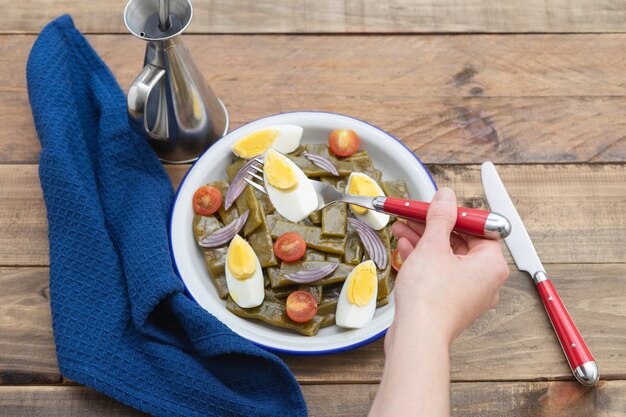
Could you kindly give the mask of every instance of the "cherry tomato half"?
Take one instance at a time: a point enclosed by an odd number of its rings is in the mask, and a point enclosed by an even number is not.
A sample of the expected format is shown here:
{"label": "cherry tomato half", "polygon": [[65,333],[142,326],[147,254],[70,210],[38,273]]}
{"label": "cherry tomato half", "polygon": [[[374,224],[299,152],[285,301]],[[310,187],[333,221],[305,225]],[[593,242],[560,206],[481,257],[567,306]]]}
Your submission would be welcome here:
{"label": "cherry tomato half", "polygon": [[273,249],[276,256],[280,259],[287,262],[292,262],[298,260],[305,254],[306,248],[306,243],[300,234],[293,232],[287,232],[279,237],[274,244]]}
{"label": "cherry tomato half", "polygon": [[222,203],[222,194],[218,188],[211,186],[202,186],[194,193],[193,200],[193,209],[196,214],[204,216],[212,215],[214,213],[218,210]]}
{"label": "cherry tomato half", "polygon": [[399,253],[399,251],[397,248],[392,252],[391,256],[392,266],[396,271],[399,271],[402,265],[403,261]]}
{"label": "cherry tomato half", "polygon": [[354,154],[359,148],[360,144],[360,140],[358,136],[354,131],[345,129],[337,129],[332,131],[329,137],[329,147],[334,154],[341,157],[345,157]]}
{"label": "cherry tomato half", "polygon": [[294,321],[300,323],[311,320],[317,312],[318,308],[316,300],[310,292],[302,290],[292,292],[287,298],[286,303],[286,312],[289,318]]}

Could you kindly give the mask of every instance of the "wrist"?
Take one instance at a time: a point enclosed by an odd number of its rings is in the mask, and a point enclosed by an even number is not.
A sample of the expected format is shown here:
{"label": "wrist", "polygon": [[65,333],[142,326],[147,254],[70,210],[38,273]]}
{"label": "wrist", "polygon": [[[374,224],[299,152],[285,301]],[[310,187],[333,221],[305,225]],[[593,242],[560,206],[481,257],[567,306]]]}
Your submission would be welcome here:
{"label": "wrist", "polygon": [[406,317],[396,317],[392,325],[393,330],[392,349],[397,346],[407,346],[426,343],[434,347],[448,351],[452,340],[451,332],[440,322],[432,319],[426,314],[420,314],[416,316]]}

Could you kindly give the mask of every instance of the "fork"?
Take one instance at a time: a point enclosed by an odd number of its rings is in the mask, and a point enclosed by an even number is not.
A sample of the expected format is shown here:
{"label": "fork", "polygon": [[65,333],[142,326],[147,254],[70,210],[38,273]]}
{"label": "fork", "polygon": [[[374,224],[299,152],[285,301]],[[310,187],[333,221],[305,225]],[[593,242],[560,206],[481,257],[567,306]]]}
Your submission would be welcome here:
{"label": "fork", "polygon": [[[382,196],[372,197],[358,196],[339,192],[330,184],[309,179],[317,195],[318,202],[316,211],[336,202],[340,202],[357,205],[368,209],[420,222],[426,222],[426,217],[430,203],[421,201]],[[458,207],[456,223],[454,227],[454,231],[490,239],[498,239],[507,237],[511,231],[511,225],[507,218],[497,213],[486,210]],[[265,187],[253,180],[259,180],[264,184],[264,178],[256,172],[263,174],[263,170],[259,165],[253,164],[247,173],[250,177],[244,177],[245,182],[261,192],[267,194]],[[264,161],[258,157],[254,159],[262,165]]]}

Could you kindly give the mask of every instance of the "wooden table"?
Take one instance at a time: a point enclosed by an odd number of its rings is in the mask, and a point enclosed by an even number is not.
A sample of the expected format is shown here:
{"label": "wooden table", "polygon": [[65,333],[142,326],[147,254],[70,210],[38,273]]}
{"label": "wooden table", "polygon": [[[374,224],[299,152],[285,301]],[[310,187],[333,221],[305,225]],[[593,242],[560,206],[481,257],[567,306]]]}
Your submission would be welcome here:
{"label": "wooden table", "polygon": [[[495,162],[561,295],[598,361],[603,378],[596,388],[584,388],[574,381],[530,279],[514,267],[497,308],[480,319],[455,342],[452,349],[452,399],[454,416],[626,416],[626,58],[626,5],[624,1],[454,0],[377,1],[195,0],[195,17],[185,41],[214,90],[227,103],[233,128],[259,117],[281,111],[313,109],[344,113],[372,122],[405,141],[428,166],[439,185],[454,187],[464,205],[485,207],[477,165],[486,160]],[[0,39],[0,373],[0,416],[131,416],[141,414],[61,376],[56,363],[49,309],[49,263],[45,211],[37,174],[38,143],[29,108],[25,80],[25,62],[32,43],[45,22],[68,11],[126,90],[142,64],[144,44],[125,33],[121,16],[125,0],[103,1],[0,0],[4,16]],[[312,416],[365,416],[383,371],[383,340],[354,351],[320,358],[283,357],[301,383]],[[178,183],[189,166],[167,166],[174,183]]]}

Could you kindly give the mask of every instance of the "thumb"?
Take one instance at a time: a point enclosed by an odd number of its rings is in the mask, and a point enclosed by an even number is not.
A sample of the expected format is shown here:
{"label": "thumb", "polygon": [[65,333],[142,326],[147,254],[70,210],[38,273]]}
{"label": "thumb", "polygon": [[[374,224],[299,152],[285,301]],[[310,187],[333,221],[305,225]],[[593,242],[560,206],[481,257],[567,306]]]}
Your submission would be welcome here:
{"label": "thumb", "polygon": [[444,244],[450,246],[450,235],[456,222],[457,216],[457,204],[456,197],[453,191],[449,188],[443,187],[435,194],[428,210],[425,230],[422,239],[432,244],[440,245]]}

